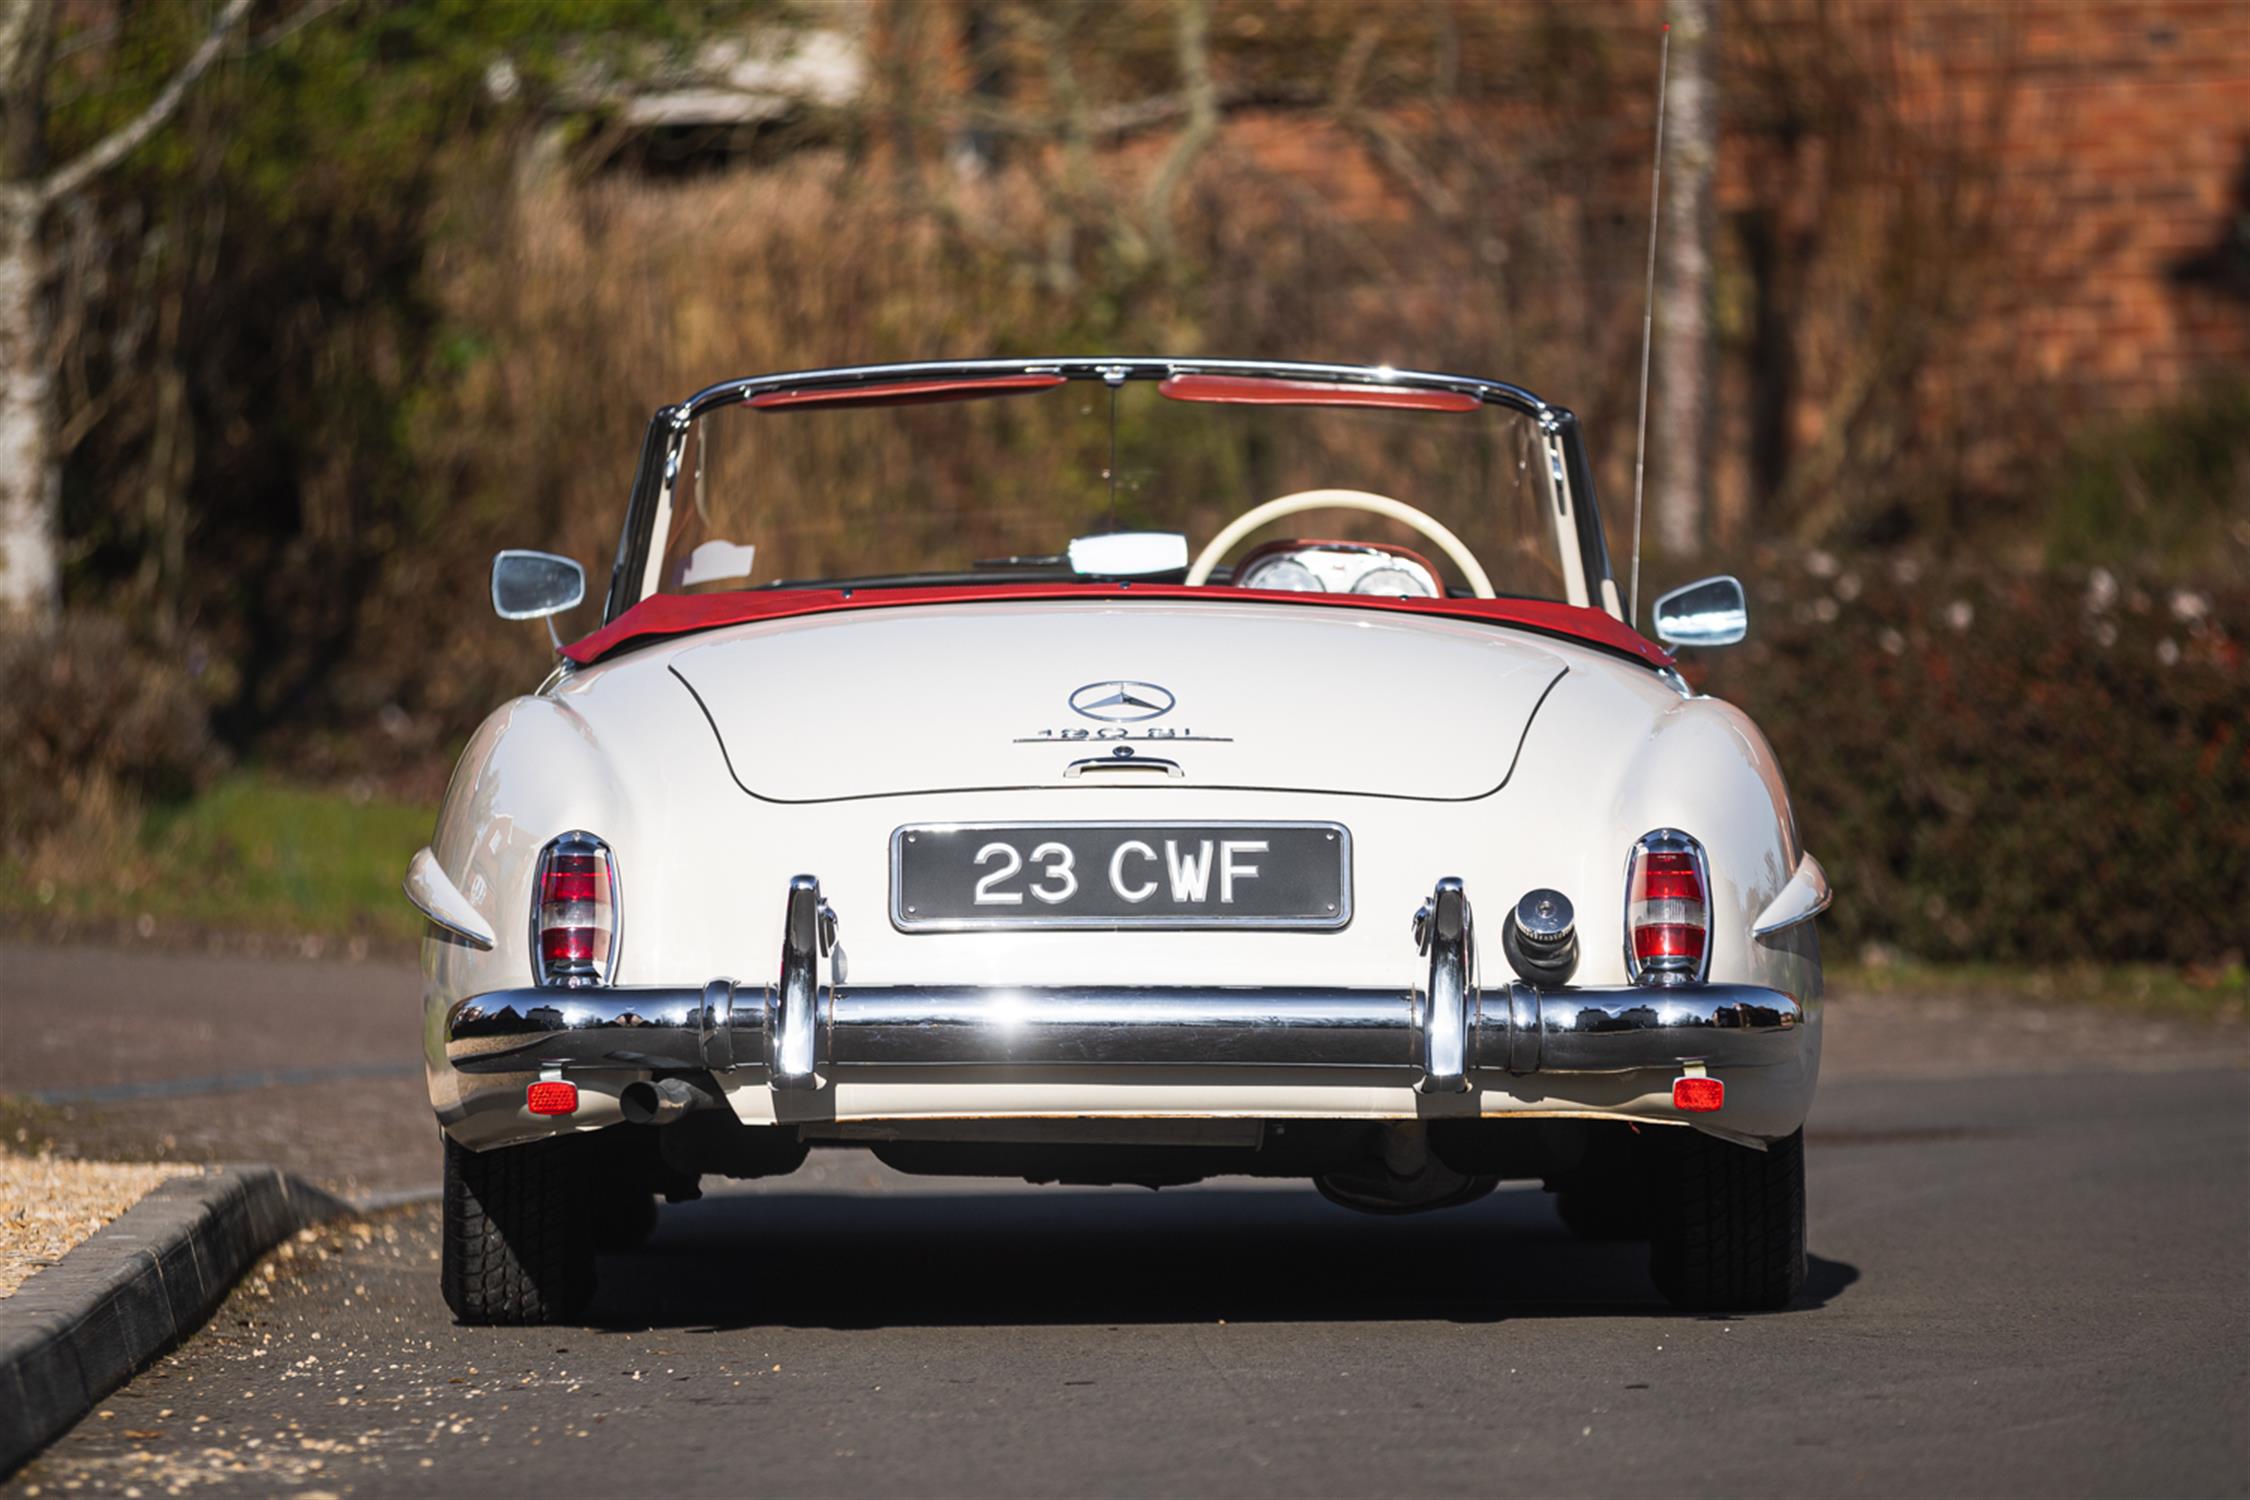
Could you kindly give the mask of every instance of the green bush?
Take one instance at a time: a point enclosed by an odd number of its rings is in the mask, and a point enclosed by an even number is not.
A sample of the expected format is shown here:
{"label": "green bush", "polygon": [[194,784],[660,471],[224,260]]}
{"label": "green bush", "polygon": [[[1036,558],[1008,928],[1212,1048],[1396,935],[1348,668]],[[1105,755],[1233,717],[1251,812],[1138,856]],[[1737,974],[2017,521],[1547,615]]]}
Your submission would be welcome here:
{"label": "green bush", "polygon": [[2239,957],[2250,929],[2250,586],[2200,591],[2135,584],[2102,571],[2015,576],[1878,559],[1853,565],[1818,556],[1752,577],[1752,635],[1747,645],[1688,664],[1696,681],[1750,711],[1770,736],[1788,776],[1804,841],[1827,868],[1839,894],[1827,928],[1844,958],[1877,946],[1921,959],[2052,964],[2080,960],[2206,963]]}
{"label": "green bush", "polygon": [[2085,565],[2122,556],[2142,557],[2189,576],[2226,576],[2250,558],[2250,380],[2236,377],[2212,381],[2179,400],[2130,419],[2101,425],[2079,436],[2067,449],[2047,490],[2044,522],[2048,555],[2057,565]]}

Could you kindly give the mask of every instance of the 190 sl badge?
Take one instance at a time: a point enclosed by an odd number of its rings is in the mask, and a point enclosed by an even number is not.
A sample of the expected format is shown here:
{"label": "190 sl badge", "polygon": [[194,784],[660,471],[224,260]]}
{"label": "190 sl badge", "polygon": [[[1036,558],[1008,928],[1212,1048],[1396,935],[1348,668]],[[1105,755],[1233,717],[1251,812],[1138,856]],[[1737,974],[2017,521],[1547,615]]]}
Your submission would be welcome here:
{"label": "190 sl badge", "polygon": [[[1141,740],[1226,742],[1232,737],[1198,734],[1187,724],[1157,725],[1147,723],[1171,712],[1177,705],[1177,695],[1157,684],[1144,681],[1109,679],[1083,685],[1070,693],[1066,702],[1075,714],[1101,722],[1100,728],[1077,725],[1041,729],[1032,734],[1015,737],[1014,743],[1064,742],[1093,740],[1107,742]],[[1129,726],[1146,724],[1138,730]]]}

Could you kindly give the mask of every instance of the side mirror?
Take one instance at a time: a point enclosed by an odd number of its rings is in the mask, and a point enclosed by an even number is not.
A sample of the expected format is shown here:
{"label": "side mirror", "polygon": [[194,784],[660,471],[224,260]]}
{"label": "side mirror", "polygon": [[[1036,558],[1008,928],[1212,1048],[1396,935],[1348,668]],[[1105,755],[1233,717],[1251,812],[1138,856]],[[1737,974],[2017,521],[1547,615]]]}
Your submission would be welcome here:
{"label": "side mirror", "polygon": [[526,620],[548,617],[574,607],[586,597],[586,574],[581,565],[572,559],[536,551],[511,549],[499,552],[494,558],[491,581],[492,601],[496,613],[505,620]]}
{"label": "side mirror", "polygon": [[1723,575],[1704,579],[1667,592],[1655,601],[1653,609],[1655,631],[1659,639],[1673,645],[1699,647],[1726,646],[1744,640],[1747,630],[1747,603],[1744,588],[1737,578]]}
{"label": "side mirror", "polygon": [[1185,571],[1189,562],[1187,539],[1182,533],[1120,532],[1074,538],[1068,545],[1067,558],[1072,571],[1081,576],[1109,578],[1136,577]]}

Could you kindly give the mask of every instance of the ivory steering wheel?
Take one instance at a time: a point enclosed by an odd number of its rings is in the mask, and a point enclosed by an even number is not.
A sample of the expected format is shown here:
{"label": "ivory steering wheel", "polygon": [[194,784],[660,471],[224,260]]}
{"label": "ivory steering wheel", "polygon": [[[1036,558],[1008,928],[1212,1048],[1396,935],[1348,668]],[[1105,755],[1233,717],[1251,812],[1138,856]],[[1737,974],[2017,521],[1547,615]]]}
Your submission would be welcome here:
{"label": "ivory steering wheel", "polygon": [[1487,574],[1467,546],[1448,528],[1421,510],[1396,499],[1371,492],[1338,488],[1316,488],[1288,494],[1258,505],[1227,524],[1195,558],[1184,579],[1187,586],[1205,585],[1218,564],[1242,541],[1263,526],[1287,516],[1319,509],[1351,509],[1382,516],[1410,527],[1439,548],[1460,571],[1475,597],[1488,599],[1496,596]]}

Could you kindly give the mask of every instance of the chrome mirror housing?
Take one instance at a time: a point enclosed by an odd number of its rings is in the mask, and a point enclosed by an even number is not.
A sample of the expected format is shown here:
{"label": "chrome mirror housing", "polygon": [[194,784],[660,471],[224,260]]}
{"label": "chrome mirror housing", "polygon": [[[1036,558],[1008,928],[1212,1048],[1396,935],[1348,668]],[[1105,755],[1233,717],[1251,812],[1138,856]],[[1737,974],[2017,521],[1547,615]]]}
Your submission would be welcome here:
{"label": "chrome mirror housing", "polygon": [[1136,577],[1185,571],[1189,563],[1188,542],[1183,534],[1156,532],[1121,532],[1075,538],[1069,543],[1067,555],[1070,567],[1077,575],[1103,578]]}
{"label": "chrome mirror housing", "polygon": [[537,551],[510,549],[497,553],[492,564],[491,586],[493,609],[505,620],[527,620],[548,617],[577,606],[586,596],[586,576],[583,567],[573,559]]}
{"label": "chrome mirror housing", "polygon": [[1685,585],[1661,595],[1653,605],[1654,629],[1658,639],[1676,646],[1711,647],[1730,645],[1745,639],[1747,631],[1747,601],[1742,584],[1734,576],[1720,575]]}

